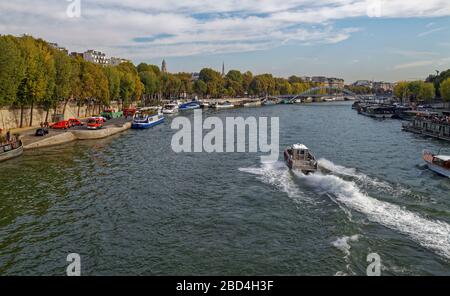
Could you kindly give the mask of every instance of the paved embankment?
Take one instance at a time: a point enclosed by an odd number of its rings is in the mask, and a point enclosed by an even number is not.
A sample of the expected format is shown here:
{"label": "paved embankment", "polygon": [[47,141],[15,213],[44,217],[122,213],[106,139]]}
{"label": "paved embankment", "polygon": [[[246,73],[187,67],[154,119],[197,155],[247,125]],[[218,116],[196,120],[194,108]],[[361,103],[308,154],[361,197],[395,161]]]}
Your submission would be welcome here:
{"label": "paved embankment", "polygon": [[131,128],[131,122],[127,122],[122,124],[108,125],[104,129],[98,130],[77,129],[61,132],[54,132],[44,137],[40,138],[33,135],[28,135],[24,136],[22,140],[24,144],[24,149],[26,150],[42,148],[52,146],[59,145],[71,142],[77,140],[89,140],[100,139],[108,137],[116,134],[122,132]]}

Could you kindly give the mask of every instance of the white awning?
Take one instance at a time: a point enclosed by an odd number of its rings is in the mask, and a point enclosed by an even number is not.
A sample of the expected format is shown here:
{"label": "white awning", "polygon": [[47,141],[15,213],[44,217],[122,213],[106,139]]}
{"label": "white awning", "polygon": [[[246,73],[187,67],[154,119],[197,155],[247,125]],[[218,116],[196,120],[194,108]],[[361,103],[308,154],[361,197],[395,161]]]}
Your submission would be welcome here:
{"label": "white awning", "polygon": [[450,156],[444,155],[438,155],[434,157],[438,159],[439,159],[446,162],[446,161],[450,161]]}
{"label": "white awning", "polygon": [[304,146],[306,145],[300,144],[294,144],[292,148],[296,150],[309,150],[308,147]]}

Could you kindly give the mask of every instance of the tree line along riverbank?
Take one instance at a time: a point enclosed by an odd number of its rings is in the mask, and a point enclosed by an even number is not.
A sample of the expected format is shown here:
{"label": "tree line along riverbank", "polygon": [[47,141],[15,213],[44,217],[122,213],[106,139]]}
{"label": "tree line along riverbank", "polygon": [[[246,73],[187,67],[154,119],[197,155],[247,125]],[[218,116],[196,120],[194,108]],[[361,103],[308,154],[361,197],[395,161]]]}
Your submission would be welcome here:
{"label": "tree line along riverbank", "polygon": [[236,70],[230,70],[226,76],[209,68],[202,69],[198,80],[193,81],[191,73],[166,73],[161,71],[159,67],[142,63],[136,66],[130,62],[125,62],[117,66],[103,66],[86,61],[81,57],[72,57],[52,46],[44,40],[26,36],[17,37],[8,35],[0,37],[0,86],[0,106],[20,110],[18,127],[35,126],[34,109],[40,108],[45,111],[45,121],[49,120],[58,107],[63,104],[63,114],[69,102],[75,103],[80,110],[76,112],[77,116],[83,107],[101,110],[103,106],[109,106],[111,101],[118,101],[124,106],[134,103],[148,104],[152,101],[183,97],[218,98],[249,95],[254,96],[300,93],[318,84],[304,82],[299,78],[294,76],[288,79],[274,77],[270,74],[254,75],[249,71],[242,73]]}
{"label": "tree line along riverbank", "polygon": [[[0,38],[0,109],[13,110],[17,128],[21,128],[51,121],[52,115],[59,113],[65,114],[68,107],[75,105],[76,111],[70,112],[76,117],[98,113],[104,106],[110,106],[112,101],[118,101],[121,108],[130,104],[139,105],[150,105],[163,99],[182,98],[216,98],[297,94],[322,84],[303,81],[300,77],[292,76],[288,79],[275,77],[271,74],[254,75],[249,71],[243,73],[237,70],[231,70],[225,76],[213,69],[205,68],[200,71],[198,79],[194,80],[191,73],[163,73],[158,66],[142,63],[136,66],[129,61],[116,66],[103,66],[86,61],[81,57],[72,57],[52,46],[44,40],[25,35],[20,37],[3,34]],[[450,69],[436,76],[430,76],[426,82],[420,81],[398,83],[394,92],[397,97],[412,100],[431,100],[437,95],[446,100],[450,100]],[[371,91],[352,87],[356,92],[366,92]],[[5,124],[0,121],[0,127],[6,128]],[[36,119],[36,109],[41,117]]]}

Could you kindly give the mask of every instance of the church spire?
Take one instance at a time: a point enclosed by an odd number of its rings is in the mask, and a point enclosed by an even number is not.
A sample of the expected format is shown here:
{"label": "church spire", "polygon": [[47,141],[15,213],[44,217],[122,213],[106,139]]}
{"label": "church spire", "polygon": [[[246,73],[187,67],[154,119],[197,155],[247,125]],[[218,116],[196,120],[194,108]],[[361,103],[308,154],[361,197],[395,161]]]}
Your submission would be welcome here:
{"label": "church spire", "polygon": [[161,69],[162,73],[167,73],[167,65],[165,59],[163,59],[162,65]]}

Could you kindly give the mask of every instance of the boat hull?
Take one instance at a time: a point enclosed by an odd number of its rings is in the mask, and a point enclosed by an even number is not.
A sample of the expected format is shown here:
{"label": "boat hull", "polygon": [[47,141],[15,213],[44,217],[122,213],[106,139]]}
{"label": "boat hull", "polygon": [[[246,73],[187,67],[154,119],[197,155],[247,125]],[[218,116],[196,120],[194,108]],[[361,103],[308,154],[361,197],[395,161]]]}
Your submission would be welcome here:
{"label": "boat hull", "polygon": [[23,146],[20,146],[20,147],[10,151],[6,152],[0,153],[0,162],[15,158],[21,156],[23,153]]}
{"label": "boat hull", "polygon": [[162,124],[165,120],[165,118],[162,118],[158,120],[153,122],[147,123],[132,123],[132,129],[148,129],[157,125]]}
{"label": "boat hull", "polygon": [[214,108],[217,109],[230,109],[236,107],[233,105],[215,105]]}
{"label": "boat hull", "polygon": [[441,167],[431,163],[427,162],[427,165],[430,170],[440,175],[445,177],[450,178],[450,170],[447,170]]}

